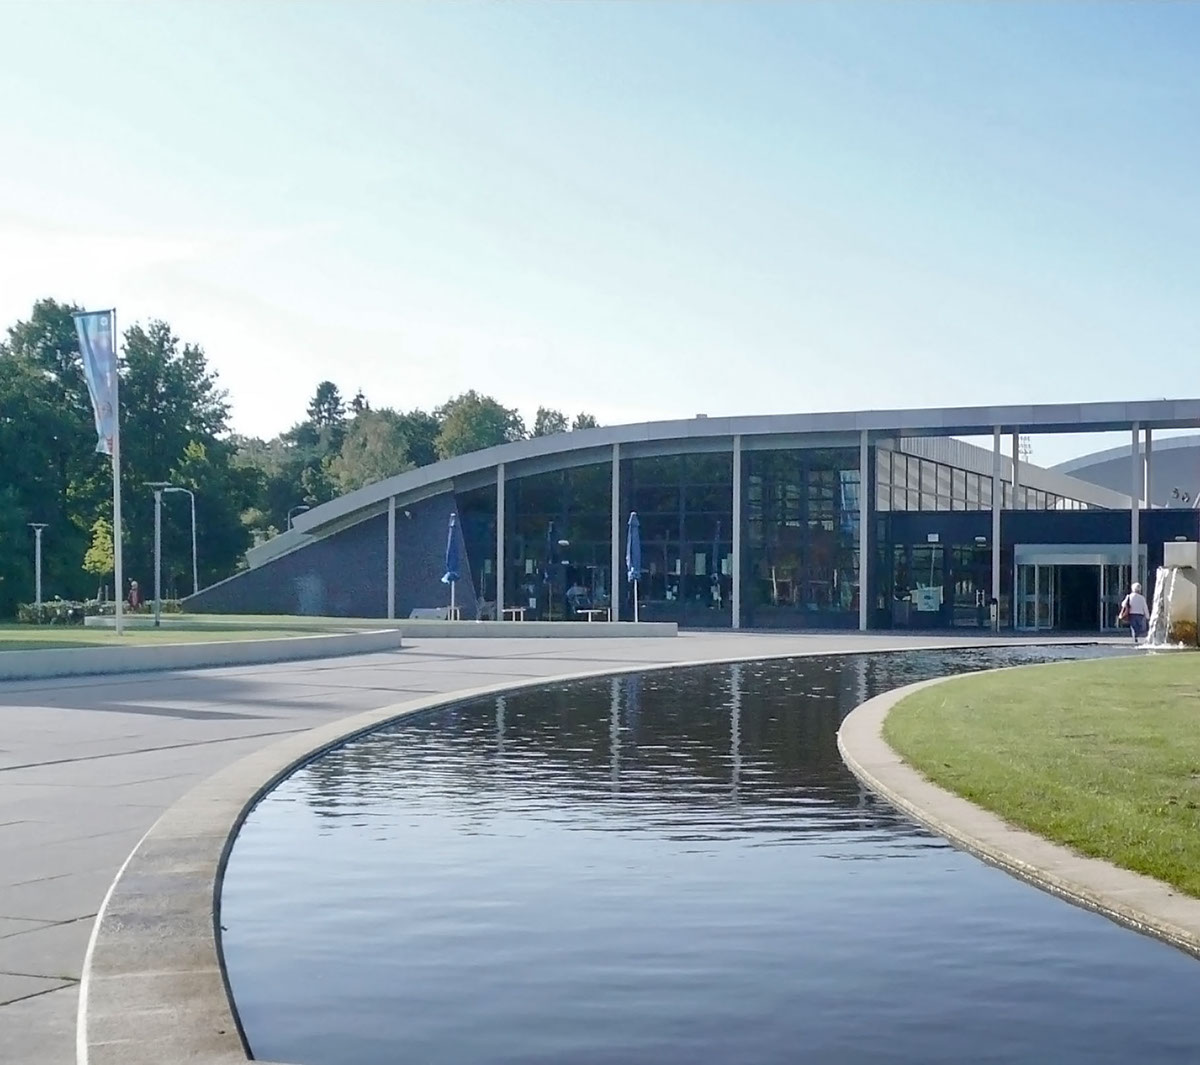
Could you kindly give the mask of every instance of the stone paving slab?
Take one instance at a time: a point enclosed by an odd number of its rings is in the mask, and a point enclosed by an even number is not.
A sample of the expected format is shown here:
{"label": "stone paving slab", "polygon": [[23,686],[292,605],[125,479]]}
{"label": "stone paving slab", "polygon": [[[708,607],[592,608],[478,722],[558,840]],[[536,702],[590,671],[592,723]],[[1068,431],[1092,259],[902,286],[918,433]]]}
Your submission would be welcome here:
{"label": "stone paving slab", "polygon": [[[74,937],[90,923],[131,846],[179,796],[217,770],[283,738],[357,713],[433,693],[609,668],[814,653],[981,645],[998,641],[956,634],[932,637],[885,634],[683,633],[676,639],[411,640],[403,650],[327,660],[205,670],[0,683],[0,885],[0,952],[14,930],[48,930],[40,948],[34,935],[20,945],[42,970],[27,975],[44,980],[82,972],[83,948]],[[75,1060],[75,987],[69,986],[0,1007],[0,1064],[67,1065]],[[66,922],[78,922],[74,929],[54,931]],[[53,847],[47,857],[38,857],[43,844]],[[77,946],[75,964],[62,969]],[[73,859],[70,840],[81,841]]]}
{"label": "stone paving slab", "polygon": [[6,1005],[67,986],[70,981],[16,974],[0,971],[0,1005]]}

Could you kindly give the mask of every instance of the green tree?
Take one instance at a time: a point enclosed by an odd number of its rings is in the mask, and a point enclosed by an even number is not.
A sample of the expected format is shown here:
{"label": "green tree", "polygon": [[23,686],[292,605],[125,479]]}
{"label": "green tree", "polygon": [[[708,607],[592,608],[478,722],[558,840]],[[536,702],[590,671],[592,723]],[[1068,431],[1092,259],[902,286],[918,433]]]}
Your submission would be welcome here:
{"label": "green tree", "polygon": [[[47,522],[55,531],[45,539],[43,562],[44,587],[71,598],[87,593],[87,582],[78,562],[88,542],[88,530],[98,510],[105,508],[111,513],[111,468],[108,458],[96,453],[96,434],[78,350],[72,312],[78,308],[51,300],[37,301],[28,320],[16,322],[0,343],[0,454],[3,458],[3,482],[12,489],[9,498],[19,506],[25,521]],[[0,609],[11,614],[11,602]]]}
{"label": "green tree", "polygon": [[400,425],[407,441],[407,458],[415,466],[429,465],[438,460],[437,439],[442,425],[436,417],[418,408],[398,415]]}
{"label": "green tree", "polygon": [[441,424],[436,443],[437,454],[443,459],[524,438],[525,433],[523,422],[517,410],[505,408],[494,399],[471,390],[446,402],[434,412]]}
{"label": "green tree", "polygon": [[308,418],[317,429],[342,427],[345,420],[345,406],[338,388],[333,382],[327,380],[319,383],[308,408]]}
{"label": "green tree", "polygon": [[[226,397],[198,344],[182,344],[165,322],[154,320],[145,326],[133,325],[125,333],[121,397],[122,425],[121,431],[125,577],[147,587],[152,583],[154,510],[153,492],[145,486],[148,481],[169,481],[190,488],[198,477],[180,474],[188,462],[206,466],[205,479],[216,485],[197,497],[198,552],[208,578],[229,575],[234,569],[250,535],[229,535],[230,526],[240,527],[240,513],[249,504],[242,493],[227,488],[234,451],[233,443],[226,440],[228,409]],[[166,571],[190,572],[190,510],[174,497],[166,497],[162,509],[163,557],[170,565]]]}
{"label": "green tree", "polygon": [[329,462],[330,479],[338,492],[344,493],[384,479],[412,467],[413,463],[408,459],[408,441],[402,417],[392,410],[386,408],[375,411],[366,410],[356,417],[347,433],[340,452]]}
{"label": "green tree", "polygon": [[561,411],[539,406],[536,413],[532,436],[539,437],[565,432],[568,428],[568,422],[566,417]]}
{"label": "green tree", "polygon": [[370,410],[370,405],[361,389],[355,393],[350,404],[350,410],[355,417],[365,412]]}
{"label": "green tree", "polygon": [[[15,615],[18,604],[32,600],[34,592],[32,534],[26,524],[30,516],[23,506],[16,488],[11,485],[0,485],[0,616],[9,617]],[[44,550],[53,544],[48,540],[44,545]]]}
{"label": "green tree", "polygon": [[[195,496],[198,565],[201,588],[235,571],[252,540],[251,530],[241,517],[261,498],[263,484],[260,470],[233,462],[235,444],[227,439],[212,439],[207,442],[189,441],[168,477],[173,484],[192,490]],[[190,500],[183,494],[173,494],[164,498],[163,562],[168,586],[188,594],[191,590]],[[167,521],[168,508],[170,514],[169,537]]]}
{"label": "green tree", "polygon": [[599,423],[593,415],[585,412],[577,414],[571,426],[572,430],[579,430],[595,428],[599,428]]}
{"label": "green tree", "polygon": [[112,525],[104,518],[100,517],[94,522],[91,532],[91,542],[84,556],[82,566],[84,571],[103,581],[115,571],[115,555]]}

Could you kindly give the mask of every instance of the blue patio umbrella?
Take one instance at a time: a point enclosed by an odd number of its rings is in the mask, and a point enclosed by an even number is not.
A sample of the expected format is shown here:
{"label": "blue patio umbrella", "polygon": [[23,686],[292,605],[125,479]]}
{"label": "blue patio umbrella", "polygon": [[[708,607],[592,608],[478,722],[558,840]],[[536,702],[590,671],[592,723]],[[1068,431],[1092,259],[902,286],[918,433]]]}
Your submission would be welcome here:
{"label": "blue patio umbrella", "polygon": [[457,515],[452,512],[449,519],[448,537],[445,555],[445,571],[441,582],[449,585],[451,590],[450,613],[449,618],[453,620],[456,609],[456,583],[459,579],[459,568],[460,564],[459,541],[457,533]]}
{"label": "blue patio umbrella", "polygon": [[633,585],[634,593],[634,619],[636,623],[639,619],[638,588],[638,583],[642,569],[642,559],[640,525],[636,511],[632,511],[629,516],[627,529],[626,562],[628,578]]}

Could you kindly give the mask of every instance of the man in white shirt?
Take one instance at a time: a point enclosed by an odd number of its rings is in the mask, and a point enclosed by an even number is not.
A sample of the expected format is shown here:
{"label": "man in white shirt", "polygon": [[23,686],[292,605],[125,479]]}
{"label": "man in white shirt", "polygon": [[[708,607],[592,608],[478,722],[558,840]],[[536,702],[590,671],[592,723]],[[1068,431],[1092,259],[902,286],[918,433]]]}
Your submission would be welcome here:
{"label": "man in white shirt", "polygon": [[1142,593],[1142,584],[1134,582],[1129,593],[1121,603],[1120,616],[1128,621],[1134,644],[1137,646],[1139,639],[1147,636],[1149,612],[1146,601]]}

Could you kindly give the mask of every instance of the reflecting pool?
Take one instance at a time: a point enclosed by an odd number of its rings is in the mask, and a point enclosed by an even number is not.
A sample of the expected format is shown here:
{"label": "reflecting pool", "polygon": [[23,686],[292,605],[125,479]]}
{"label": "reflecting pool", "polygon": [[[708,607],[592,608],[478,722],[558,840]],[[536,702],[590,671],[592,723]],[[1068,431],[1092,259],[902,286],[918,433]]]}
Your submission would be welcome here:
{"label": "reflecting pool", "polygon": [[1105,653],[1092,647],[826,657],[683,669],[567,683],[461,704],[397,724],[331,752],[293,774],[252,811],[233,850],[223,893],[224,948],[234,995],[254,1055],[304,1065],[659,1063],[1072,1063],[1197,1062],[1200,1048],[1194,1005],[1200,996],[1200,962],[1033,889],[948,846],[865,792],[839,761],[834,736],[844,713],[872,694],[924,677],[1019,662]]}

